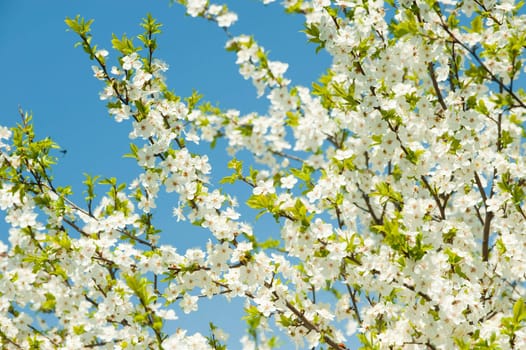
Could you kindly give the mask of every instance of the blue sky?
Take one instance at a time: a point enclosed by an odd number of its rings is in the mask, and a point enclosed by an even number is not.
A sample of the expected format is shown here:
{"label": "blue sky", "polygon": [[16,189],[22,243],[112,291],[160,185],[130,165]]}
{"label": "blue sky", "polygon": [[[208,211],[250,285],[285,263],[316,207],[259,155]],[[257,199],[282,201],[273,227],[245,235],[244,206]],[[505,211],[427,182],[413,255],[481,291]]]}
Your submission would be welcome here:
{"label": "blue sky", "polygon": [[[91,64],[83,50],[72,48],[77,39],[74,33],[65,31],[64,17],[80,14],[84,17],[96,19],[93,25],[94,44],[110,49],[111,33],[135,36],[141,32],[140,21],[148,11],[164,25],[159,42],[158,57],[169,63],[168,83],[180,96],[188,96],[194,87],[213,103],[219,103],[222,108],[236,108],[244,112],[255,110],[264,112],[267,102],[265,98],[257,99],[250,82],[238,76],[235,55],[224,50],[225,34],[213,24],[206,21],[185,16],[181,6],[168,6],[169,0],[85,1],[58,0],[51,3],[32,0],[22,0],[15,2],[0,2],[0,41],[3,47],[0,62],[5,69],[2,75],[0,123],[9,125],[17,121],[17,110],[19,105],[25,110],[33,111],[37,132],[41,135],[50,136],[69,152],[58,168],[69,168],[61,172],[75,183],[82,182],[82,172],[130,178],[129,170],[118,165],[128,164],[130,160],[116,160],[128,150],[128,137],[129,125],[116,123],[111,120],[98,96],[102,84],[92,77]],[[329,61],[326,56],[314,54],[314,48],[307,44],[302,29],[301,16],[285,16],[278,5],[265,7],[254,0],[231,1],[231,7],[239,13],[240,21],[231,29],[234,34],[246,33],[255,35],[260,44],[271,51],[271,58],[291,63],[288,74],[294,83],[308,85],[323,72]],[[70,179],[70,170],[78,175]]]}
{"label": "blue sky", "polygon": [[[82,50],[73,46],[77,39],[74,33],[66,31],[65,18],[79,14],[86,18],[93,18],[93,41],[101,48],[107,48],[111,55],[111,34],[135,36],[141,32],[140,21],[148,12],[165,26],[159,40],[157,56],[169,63],[168,84],[179,96],[188,96],[194,88],[204,95],[204,99],[225,109],[234,108],[244,113],[252,111],[265,112],[268,101],[263,97],[258,99],[250,81],[245,81],[238,73],[234,54],[224,51],[225,33],[215,25],[206,21],[185,16],[183,8],[178,5],[169,6],[169,0],[59,0],[46,2],[35,0],[0,1],[0,40],[1,46],[0,65],[3,69],[0,90],[0,125],[13,126],[19,121],[18,107],[33,112],[36,134],[40,137],[49,136],[68,152],[60,159],[54,173],[57,185],[72,185],[75,199],[82,200],[84,173],[106,177],[116,176],[119,181],[128,183],[136,176],[138,169],[133,160],[122,158],[123,154],[128,153],[130,124],[126,123],[117,124],[108,114],[98,94],[104,85],[92,77],[91,62]],[[308,86],[330,65],[329,57],[323,53],[316,55],[313,46],[306,43],[301,17],[286,15],[279,5],[264,6],[255,0],[225,1],[239,16],[239,20],[231,29],[231,33],[254,35],[259,44],[269,50],[271,59],[290,63],[287,75],[295,84]],[[239,319],[242,303],[218,305],[205,301],[199,304],[203,312],[179,319],[174,326],[206,333],[209,318],[231,332],[230,347],[237,348],[242,324],[233,322],[231,329],[224,318]],[[200,242],[205,243],[208,237],[189,225],[176,225],[171,216],[170,198],[162,198],[168,205],[158,208],[159,224],[166,231],[165,236],[182,251]],[[226,159],[219,149],[214,151],[213,164],[222,175]],[[2,219],[0,223],[0,239],[7,241],[7,227]]]}

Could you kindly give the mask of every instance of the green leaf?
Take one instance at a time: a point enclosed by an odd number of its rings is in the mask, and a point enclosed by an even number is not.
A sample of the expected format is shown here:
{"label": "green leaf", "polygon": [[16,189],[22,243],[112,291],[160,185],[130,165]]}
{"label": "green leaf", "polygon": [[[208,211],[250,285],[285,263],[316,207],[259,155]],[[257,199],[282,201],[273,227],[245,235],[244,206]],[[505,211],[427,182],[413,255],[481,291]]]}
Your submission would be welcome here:
{"label": "green leaf", "polygon": [[385,200],[388,200],[398,204],[402,204],[403,202],[403,198],[401,194],[402,193],[397,192],[392,188],[390,184],[385,182],[382,182],[375,185],[376,191],[371,193],[371,196],[379,196]]}
{"label": "green leaf", "polygon": [[312,179],[312,175],[315,169],[311,167],[304,163],[301,169],[293,168],[290,169],[290,172],[299,179],[308,182]]}
{"label": "green leaf", "polygon": [[114,49],[118,51],[124,55],[128,55],[141,49],[140,47],[135,47],[132,40],[127,37],[125,33],[120,40],[115,34],[112,34],[112,38],[111,42]]}
{"label": "green leaf", "polygon": [[520,323],[526,320],[526,308],[524,304],[524,300],[520,297],[515,303],[513,307],[513,319],[516,324]]}
{"label": "green leaf", "polygon": [[410,34],[416,34],[418,31],[418,26],[414,15],[409,10],[405,12],[411,14],[404,21],[400,22],[392,21],[389,26],[391,31],[396,39],[399,39],[404,36]]}
{"label": "green leaf", "polygon": [[191,111],[196,107],[199,102],[203,97],[203,95],[198,93],[198,91],[194,89],[191,96],[185,98],[185,102],[186,101],[188,106],[188,110]]}
{"label": "green leaf", "polygon": [[257,244],[258,247],[262,249],[276,249],[280,247],[281,241],[277,239],[270,238],[265,241]]}
{"label": "green leaf", "polygon": [[471,22],[471,27],[470,31],[476,33],[481,33],[483,29],[483,25],[482,18],[480,15],[477,15]]}
{"label": "green leaf", "polygon": [[110,177],[112,178],[106,178],[100,181],[99,183],[105,185],[107,185],[116,186],[117,182],[117,181],[115,177]]}
{"label": "green leaf", "polygon": [[262,194],[258,195],[253,195],[247,200],[246,204],[250,207],[254,209],[266,209],[273,208],[277,198],[276,194]]}
{"label": "green leaf", "polygon": [[454,12],[451,12],[448,17],[447,19],[447,23],[450,28],[455,28],[459,25],[460,21]]}
{"label": "green leaf", "polygon": [[313,43],[318,44],[315,50],[317,54],[321,49],[325,48],[325,43],[320,38],[320,31],[318,27],[313,23],[308,25],[306,23],[305,28],[306,29],[302,31],[309,37],[308,42],[312,42]]}
{"label": "green leaf", "polygon": [[235,172],[232,174],[223,178],[220,182],[221,183],[233,183],[237,180],[242,178],[242,169],[243,163],[235,158],[233,158],[228,162],[227,166],[229,169],[233,169]]}
{"label": "green leaf", "polygon": [[223,177],[219,182],[221,183],[219,184],[224,184],[226,183],[233,184],[238,180],[240,179],[240,176],[237,174],[231,174],[231,175]]}
{"label": "green leaf", "polygon": [[76,15],[74,19],[72,19],[68,17],[66,17],[65,22],[67,26],[77,34],[81,35],[85,35],[90,32],[90,28],[91,24],[95,21],[91,19],[87,21],[82,17],[80,15]]}
{"label": "green leaf", "polygon": [[151,303],[151,297],[149,296],[147,287],[151,283],[147,278],[143,277],[139,274],[130,275],[126,274],[122,274],[127,285],[143,303],[147,305]]}
{"label": "green leaf", "polygon": [[420,150],[413,151],[413,150],[407,147],[406,148],[407,153],[405,158],[413,164],[418,164],[419,159],[421,155],[425,153],[425,150],[420,149]]}
{"label": "green leaf", "polygon": [[46,313],[50,313],[55,311],[56,301],[56,299],[54,295],[50,293],[45,293],[45,296],[46,300],[41,304],[40,311]]}
{"label": "green leaf", "polygon": [[235,129],[239,131],[240,131],[241,135],[246,136],[244,137],[249,137],[252,135],[253,131],[253,125],[249,124],[241,124]]}
{"label": "green leaf", "polygon": [[163,25],[155,20],[150,13],[148,13],[146,18],[143,18],[142,23],[140,24],[144,29],[147,32],[151,34],[157,34],[161,33],[160,27],[161,28],[162,26]]}
{"label": "green leaf", "polygon": [[127,158],[131,158],[138,159],[138,150],[139,150],[137,145],[133,143],[130,143],[130,149],[131,153],[125,154],[124,157]]}
{"label": "green leaf", "polygon": [[85,333],[86,333],[85,326],[82,324],[78,325],[76,325],[73,327],[73,331],[75,335],[81,335]]}
{"label": "green leaf", "polygon": [[286,116],[287,117],[286,120],[287,125],[292,126],[290,127],[295,127],[299,126],[299,112],[287,111]]}
{"label": "green leaf", "polygon": [[257,310],[257,306],[251,305],[250,306],[244,309],[246,315],[241,318],[247,323],[249,336],[250,335],[252,338],[256,338],[258,328],[261,322],[262,314]]}

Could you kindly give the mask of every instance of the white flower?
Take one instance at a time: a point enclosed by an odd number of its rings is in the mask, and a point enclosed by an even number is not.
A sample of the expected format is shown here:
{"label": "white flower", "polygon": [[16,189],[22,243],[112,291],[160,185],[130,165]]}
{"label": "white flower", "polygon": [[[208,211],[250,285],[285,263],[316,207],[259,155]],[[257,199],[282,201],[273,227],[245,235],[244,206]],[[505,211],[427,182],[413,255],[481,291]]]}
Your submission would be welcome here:
{"label": "white flower", "polygon": [[261,296],[254,298],[254,301],[257,305],[258,310],[266,317],[269,317],[271,313],[275,311],[276,309],[273,302],[272,301],[270,295],[266,294],[261,295]]}
{"label": "white flower", "polygon": [[275,193],[275,190],[272,179],[264,181],[265,180],[259,180],[256,187],[252,190],[254,195],[266,194],[270,194]]}
{"label": "white flower", "polygon": [[1,126],[0,127],[0,140],[3,139],[7,139],[11,137],[12,133],[7,127]]}
{"label": "white flower", "polygon": [[288,64],[286,63],[281,62],[277,61],[269,61],[268,64],[270,70],[274,77],[281,77],[286,72],[288,68]]}
{"label": "white flower", "polygon": [[135,53],[133,53],[122,58],[122,68],[126,70],[134,69],[138,69],[142,67],[142,63],[138,58],[138,54],[134,52]]}
{"label": "white flower", "polygon": [[186,6],[188,14],[193,17],[197,17],[205,8],[207,3],[207,0],[189,0]]}
{"label": "white flower", "polygon": [[107,50],[103,49],[99,50],[97,50],[96,54],[95,52],[96,57],[97,57],[102,60],[109,55],[109,52]]}
{"label": "white flower", "polygon": [[227,13],[217,16],[216,20],[217,20],[218,25],[221,27],[227,28],[231,26],[234,22],[236,22],[238,18],[237,14],[236,14],[232,12],[227,12]]}
{"label": "white flower", "polygon": [[223,8],[224,7],[216,4],[211,4],[209,7],[207,12],[212,15],[216,16],[220,14]]}
{"label": "white flower", "polygon": [[170,310],[159,309],[156,313],[162,318],[166,320],[174,320],[178,319],[178,318],[175,313],[174,310],[168,309]]}
{"label": "white flower", "polygon": [[282,187],[286,189],[292,189],[297,182],[297,179],[292,175],[288,175],[288,176],[280,178],[281,186]]}
{"label": "white flower", "polygon": [[196,296],[191,296],[190,294],[186,293],[180,303],[180,305],[184,313],[188,314],[194,311],[197,311],[198,307],[197,300],[198,302],[198,297]]}
{"label": "white flower", "polygon": [[186,220],[185,216],[183,212],[183,208],[180,206],[173,208],[173,216],[175,216],[177,221],[184,221]]}

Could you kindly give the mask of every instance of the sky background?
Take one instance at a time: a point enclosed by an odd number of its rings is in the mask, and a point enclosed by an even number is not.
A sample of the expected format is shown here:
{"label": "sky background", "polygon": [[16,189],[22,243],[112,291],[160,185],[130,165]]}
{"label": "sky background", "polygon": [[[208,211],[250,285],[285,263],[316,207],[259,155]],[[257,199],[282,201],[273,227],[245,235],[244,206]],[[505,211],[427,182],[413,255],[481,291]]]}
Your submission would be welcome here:
{"label": "sky background", "polygon": [[[83,173],[105,177],[116,177],[120,183],[130,183],[140,171],[134,160],[123,157],[129,150],[131,123],[117,123],[109,116],[105,107],[106,101],[99,100],[99,93],[105,85],[93,77],[91,62],[81,48],[73,48],[78,39],[73,32],[67,30],[64,19],[78,15],[95,20],[92,26],[93,42],[100,48],[106,48],[114,60],[116,55],[111,48],[112,32],[121,37],[124,32],[131,38],[143,32],[139,24],[148,12],[164,25],[158,41],[156,56],[169,64],[170,68],[166,75],[168,86],[180,96],[189,96],[194,88],[204,95],[204,100],[218,105],[224,110],[232,108],[240,110],[243,114],[253,111],[265,114],[268,104],[266,97],[258,98],[251,82],[243,79],[238,73],[235,54],[224,50],[226,34],[213,23],[186,16],[182,5],[169,6],[169,0],[0,0],[0,82],[0,125],[12,127],[19,121],[18,108],[33,112],[36,135],[41,138],[49,136],[68,152],[64,157],[58,151],[59,162],[54,169],[55,184],[59,186],[72,185],[76,202],[83,204]],[[322,51],[315,55],[315,46],[306,42],[301,16],[286,15],[277,2],[266,7],[256,0],[225,0],[229,7],[238,14],[239,20],[229,29],[233,35],[246,34],[254,36],[260,45],[270,51],[270,59],[290,63],[286,75],[294,85],[310,86],[329,66],[330,58]],[[208,335],[208,322],[212,321],[230,334],[229,349],[241,348],[238,340],[243,333],[242,303],[239,299],[229,304],[222,298],[211,300],[200,300],[199,312],[188,315],[178,313],[179,319],[171,323],[168,332],[180,328]],[[162,195],[154,212],[158,227],[162,229],[162,240],[177,247],[179,253],[196,246],[203,247],[210,236],[207,232],[184,222],[177,223],[171,215],[174,204],[173,197]],[[219,144],[214,151],[208,151],[213,168],[212,181],[216,182],[229,172],[226,168],[227,158]],[[279,236],[279,227],[264,215],[256,225],[256,234]],[[0,212],[0,239],[7,243],[8,229]],[[232,190],[236,194],[246,197],[246,188],[235,186]],[[352,339],[349,348],[356,348],[356,340]],[[287,343],[281,348],[290,349],[295,347]],[[249,221],[255,213],[248,213]]]}
{"label": "sky background", "polygon": [[[104,103],[98,96],[104,84],[92,77],[91,62],[81,48],[72,47],[78,39],[74,33],[67,30],[64,19],[79,14],[87,19],[95,19],[92,26],[93,42],[100,48],[106,48],[115,59],[116,54],[111,50],[111,33],[133,37],[143,32],[139,24],[148,12],[164,25],[158,40],[157,57],[171,65],[167,75],[168,86],[181,96],[189,96],[194,88],[204,95],[204,99],[225,109],[233,108],[245,113],[253,111],[265,113],[268,103],[266,98],[257,99],[252,83],[242,78],[235,63],[235,54],[224,50],[226,34],[213,23],[185,16],[183,7],[177,5],[169,6],[169,0],[57,0],[53,1],[23,0],[14,1],[0,0],[0,65],[2,69],[0,92],[0,125],[12,127],[19,121],[18,108],[33,112],[36,135],[41,138],[49,136],[68,152],[64,157],[60,156],[54,171],[56,186],[72,185],[74,198],[82,204],[84,173],[117,178],[119,182],[129,183],[139,173],[135,161],[121,156],[129,152],[131,123],[116,123],[108,114]],[[314,46],[306,43],[301,16],[286,15],[278,4],[264,6],[255,0],[224,1],[240,17],[230,30],[233,35],[244,34],[254,35],[259,44],[270,51],[270,59],[290,63],[286,76],[295,84],[308,86],[322,74],[330,64],[329,56],[321,52],[316,55]],[[242,305],[240,301],[229,304],[222,299],[220,303],[200,301],[200,312],[186,317],[182,313],[172,326],[201,332],[207,334],[209,319],[230,333],[229,348],[239,348],[238,339],[242,333]],[[190,247],[204,244],[209,236],[188,224],[175,222],[171,215],[173,204],[168,197],[163,197],[155,213],[164,238],[183,252]],[[210,154],[214,170],[211,180],[216,181],[226,174],[226,158],[219,147]],[[279,229],[268,220],[263,219],[258,225],[279,235]],[[7,227],[0,213],[0,239],[7,241]],[[235,193],[244,189],[234,188]]]}

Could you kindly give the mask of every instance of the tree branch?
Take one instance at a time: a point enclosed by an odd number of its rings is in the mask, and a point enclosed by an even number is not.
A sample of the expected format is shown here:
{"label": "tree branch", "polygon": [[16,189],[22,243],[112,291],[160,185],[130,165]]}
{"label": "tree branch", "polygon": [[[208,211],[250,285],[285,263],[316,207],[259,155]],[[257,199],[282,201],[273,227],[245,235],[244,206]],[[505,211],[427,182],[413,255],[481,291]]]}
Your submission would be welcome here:
{"label": "tree branch", "polygon": [[433,63],[429,61],[428,66],[428,68],[429,74],[431,78],[434,90],[439,102],[439,103],[444,111],[448,110],[447,109],[447,106],[444,100],[437,81],[436,76],[434,69]]}
{"label": "tree branch", "polygon": [[484,220],[483,234],[482,249],[482,261],[487,262],[489,258],[489,239],[491,227],[491,222],[494,216],[493,212],[488,209],[487,200],[487,196],[484,189],[478,173],[475,170],[475,180],[480,193],[482,197],[486,212]]}

